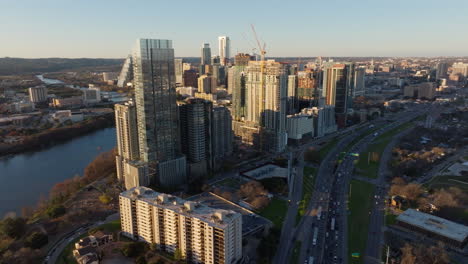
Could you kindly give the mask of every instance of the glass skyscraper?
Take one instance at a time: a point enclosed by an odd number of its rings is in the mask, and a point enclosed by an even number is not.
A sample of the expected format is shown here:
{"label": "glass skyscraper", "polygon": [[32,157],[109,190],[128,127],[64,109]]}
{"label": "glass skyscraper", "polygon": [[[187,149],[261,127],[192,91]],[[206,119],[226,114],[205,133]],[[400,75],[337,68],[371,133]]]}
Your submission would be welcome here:
{"label": "glass skyscraper", "polygon": [[176,102],[174,52],[171,40],[145,39],[139,39],[133,54],[135,98],[137,115],[139,151],[141,160],[148,163],[152,182],[156,182],[163,186],[173,186],[185,183],[186,179],[186,159],[181,153],[178,116],[178,108]]}

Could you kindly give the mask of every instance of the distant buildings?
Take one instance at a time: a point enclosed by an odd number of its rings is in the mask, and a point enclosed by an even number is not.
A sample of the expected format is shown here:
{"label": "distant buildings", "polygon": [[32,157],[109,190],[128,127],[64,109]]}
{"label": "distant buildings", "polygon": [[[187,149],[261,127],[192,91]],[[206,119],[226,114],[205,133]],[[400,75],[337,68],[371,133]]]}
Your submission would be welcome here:
{"label": "distant buildings", "polygon": [[188,87],[198,87],[198,75],[196,71],[194,70],[184,70],[183,77],[183,86]]}
{"label": "distant buildings", "polygon": [[133,80],[133,66],[132,55],[128,55],[123,65],[120,73],[117,80],[117,86],[123,88],[121,87],[126,87],[129,82]]}
{"label": "distant buildings", "polygon": [[101,92],[99,87],[95,87],[94,85],[90,84],[88,89],[84,89],[80,90],[83,92],[83,100],[85,104],[93,104],[97,103],[101,101]]}
{"label": "distant buildings", "polygon": [[175,70],[176,84],[178,85],[182,85],[183,83],[183,59],[175,59],[175,63],[174,61],[175,66]]}
{"label": "distant buildings", "polygon": [[354,86],[353,84],[354,89],[352,91],[352,98],[365,95],[365,72],[366,68],[364,67],[357,67],[355,68],[354,79]]}
{"label": "distant buildings", "polygon": [[230,38],[226,36],[221,36],[219,38],[218,36],[219,52],[220,61],[221,65],[227,65],[229,61],[230,55]]}
{"label": "distant buildings", "polygon": [[435,84],[430,82],[426,82],[424,83],[409,85],[404,87],[404,95],[405,97],[409,97],[421,99],[426,99],[430,100],[434,98],[436,89]]}
{"label": "distant buildings", "polygon": [[228,210],[215,209],[193,202],[187,201],[171,195],[156,192],[148,188],[142,187],[136,187],[121,193],[119,198],[122,234],[132,239],[153,243],[161,250],[172,254],[179,249],[183,258],[190,262],[211,264],[220,263],[235,263],[242,258],[242,218],[241,214]]}
{"label": "distant buildings", "polygon": [[156,182],[163,186],[177,186],[186,182],[186,159],[181,153],[178,111],[176,101],[174,55],[171,40],[147,39],[139,39],[134,54],[134,81],[138,131],[138,138],[140,158],[143,162],[147,163],[151,172],[150,178],[152,182]]}
{"label": "distant buildings", "polygon": [[78,107],[83,105],[83,101],[82,96],[73,96],[75,97],[61,98],[56,98],[52,99],[52,106],[55,107],[59,108],[64,107]]}
{"label": "distant buildings", "polygon": [[48,99],[47,94],[47,88],[44,86],[35,86],[37,87],[32,87],[28,89],[30,102],[37,103],[47,102]]}
{"label": "distant buildings", "polygon": [[118,79],[119,74],[118,74],[114,72],[104,72],[103,71],[102,76],[104,82],[112,81]]}
{"label": "distant buildings", "polygon": [[198,79],[198,92],[201,93],[216,93],[217,83],[217,79],[214,77],[210,75],[205,75],[207,74],[200,76]]}
{"label": "distant buildings", "polygon": [[211,60],[211,49],[208,43],[204,43],[201,49],[201,53],[200,70],[199,69],[200,74],[202,74],[211,73],[210,66],[212,65]]}
{"label": "distant buildings", "polygon": [[448,68],[448,64],[445,62],[439,62],[436,67],[436,79],[439,80],[447,77]]}

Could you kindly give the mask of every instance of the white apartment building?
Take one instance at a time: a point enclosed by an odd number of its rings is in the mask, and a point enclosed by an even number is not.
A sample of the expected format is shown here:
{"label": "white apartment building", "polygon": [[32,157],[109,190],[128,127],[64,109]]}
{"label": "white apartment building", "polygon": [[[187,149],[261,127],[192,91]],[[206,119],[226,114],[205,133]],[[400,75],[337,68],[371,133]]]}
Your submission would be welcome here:
{"label": "white apartment building", "polygon": [[37,87],[32,87],[28,89],[29,94],[29,98],[31,102],[35,103],[46,102],[48,98],[47,97],[47,88],[44,86],[35,86]]}
{"label": "white apartment building", "polygon": [[149,188],[139,186],[121,193],[119,197],[122,234],[130,238],[156,244],[160,249],[170,253],[180,250],[184,258],[191,263],[222,264],[236,263],[242,256],[242,219],[241,214],[228,210],[215,209],[193,202],[184,200],[175,196],[156,192]]}

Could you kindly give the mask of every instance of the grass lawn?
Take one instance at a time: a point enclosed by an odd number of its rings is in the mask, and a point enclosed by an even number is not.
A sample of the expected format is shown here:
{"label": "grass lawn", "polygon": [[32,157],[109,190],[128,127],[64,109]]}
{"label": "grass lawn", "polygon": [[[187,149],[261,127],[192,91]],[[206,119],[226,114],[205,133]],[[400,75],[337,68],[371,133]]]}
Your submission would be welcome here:
{"label": "grass lawn", "polygon": [[300,252],[301,246],[301,241],[296,240],[295,243],[291,257],[289,263],[293,264],[297,264],[299,259]]}
{"label": "grass lawn", "polygon": [[[460,188],[460,189],[468,192],[468,180],[468,176],[436,176],[424,185],[427,188],[432,188],[436,189],[443,188],[456,187]],[[467,183],[467,184],[464,184],[464,182]]]}
{"label": "grass lawn", "polygon": [[339,139],[339,137],[337,136],[333,138],[322,147],[320,148],[319,152],[320,160],[323,160],[329,151],[338,143]]}
{"label": "grass lawn", "polygon": [[308,203],[310,200],[312,196],[315,180],[317,169],[312,167],[304,167],[303,175],[303,187],[302,198],[300,202],[296,218],[296,225],[298,224],[300,220],[304,215],[307,208]]}
{"label": "grass lawn", "polygon": [[386,212],[385,215],[385,225],[392,225],[396,224],[396,221],[397,215],[392,214],[388,212]]}
{"label": "grass lawn", "polygon": [[348,207],[349,207],[350,213],[348,217],[348,254],[349,252],[348,263],[352,264],[359,263],[363,263],[363,259],[352,258],[351,253],[360,253],[362,257],[365,252],[366,244],[368,235],[369,213],[371,209],[371,203],[374,190],[374,186],[369,183],[356,180],[352,180],[350,184],[350,195]]}
{"label": "grass lawn", "polygon": [[273,198],[268,206],[259,212],[260,215],[268,219],[274,223],[275,227],[281,230],[282,226],[288,206],[287,201],[282,200],[278,198]]}

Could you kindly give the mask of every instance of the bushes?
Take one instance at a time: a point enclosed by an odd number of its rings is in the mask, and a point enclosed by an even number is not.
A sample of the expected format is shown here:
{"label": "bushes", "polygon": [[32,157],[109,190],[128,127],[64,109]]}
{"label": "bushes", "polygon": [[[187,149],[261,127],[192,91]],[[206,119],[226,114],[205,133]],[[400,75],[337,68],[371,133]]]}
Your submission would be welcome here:
{"label": "bushes", "polygon": [[142,242],[130,242],[132,243],[125,244],[122,249],[122,252],[124,256],[134,258],[140,255],[146,251],[148,246],[146,243]]}
{"label": "bushes", "polygon": [[25,219],[21,218],[7,218],[0,223],[0,232],[5,235],[11,238],[17,238],[21,237],[24,233],[26,228],[26,223]]}
{"label": "bushes", "polygon": [[25,246],[35,249],[39,249],[40,248],[48,243],[48,236],[45,234],[41,232],[35,232],[33,233],[25,239]]}
{"label": "bushes", "polygon": [[106,204],[110,203],[111,199],[112,198],[108,195],[106,194],[102,194],[104,195],[99,196],[99,200],[104,204]]}

